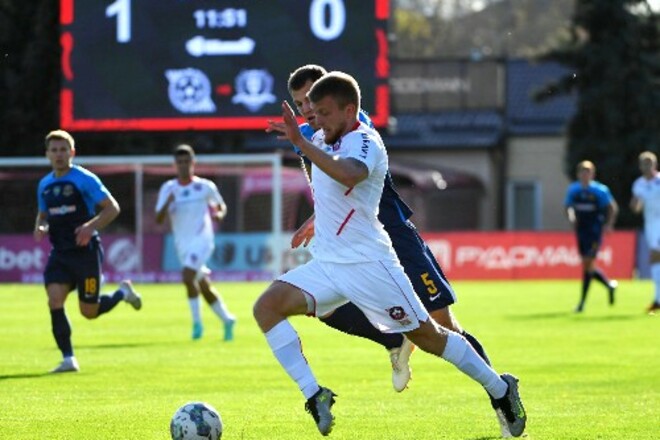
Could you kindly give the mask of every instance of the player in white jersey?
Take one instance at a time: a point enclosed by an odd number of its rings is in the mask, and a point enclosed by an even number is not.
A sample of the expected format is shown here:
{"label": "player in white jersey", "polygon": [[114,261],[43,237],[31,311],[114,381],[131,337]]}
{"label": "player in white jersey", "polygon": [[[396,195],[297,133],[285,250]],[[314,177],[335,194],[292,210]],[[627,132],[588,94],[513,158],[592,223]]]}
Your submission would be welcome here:
{"label": "player in white jersey", "polygon": [[322,315],[350,301],[359,307],[376,328],[384,332],[404,333],[412,342],[423,350],[445,359],[482,385],[500,404],[504,411],[511,415],[510,432],[516,436],[522,435],[527,419],[518,392],[517,379],[507,373],[501,376],[488,366],[463,337],[436,324],[429,316],[414,291],[391,245],[390,238],[377,218],[379,201],[388,164],[387,154],[381,139],[358,121],[360,94],[358,85],[351,76],[340,72],[331,72],[314,83],[308,95],[314,109],[316,121],[323,131],[323,139],[317,136],[312,141],[324,141],[322,145],[313,145],[302,136],[293,111],[287,102],[282,103],[284,122],[269,122],[268,131],[276,131],[299,148],[313,164],[313,178],[315,222],[315,242],[312,248],[314,258],[309,262],[281,276],[270,285],[254,305],[254,315],[275,356],[285,370],[298,385],[307,400],[306,409],[313,417],[321,434],[329,434],[335,421],[331,411],[336,395],[327,388],[319,386],[303,354],[297,333],[287,320],[289,316],[305,314]]}
{"label": "player in white jersey", "polygon": [[642,174],[632,185],[632,191],[633,197],[630,205],[632,210],[637,213],[643,212],[645,233],[648,246],[650,250],[651,275],[655,285],[655,293],[654,298],[647,310],[650,314],[660,309],[660,175],[657,169],[657,157],[654,153],[647,151],[640,154],[639,159],[639,167]]}
{"label": "player in white jersey", "polygon": [[169,215],[178,257],[182,267],[182,279],[186,288],[193,322],[192,339],[200,339],[203,333],[199,296],[200,292],[211,308],[223,323],[225,341],[232,341],[236,318],[227,308],[218,292],[212,285],[209,277],[210,271],[206,264],[214,249],[214,237],[213,220],[220,222],[226,215],[227,207],[215,184],[211,181],[194,175],[195,152],[189,145],[181,145],[175,149],[174,155],[177,174],[177,178],[169,180],[161,186],[156,206],[156,222],[161,223]]}

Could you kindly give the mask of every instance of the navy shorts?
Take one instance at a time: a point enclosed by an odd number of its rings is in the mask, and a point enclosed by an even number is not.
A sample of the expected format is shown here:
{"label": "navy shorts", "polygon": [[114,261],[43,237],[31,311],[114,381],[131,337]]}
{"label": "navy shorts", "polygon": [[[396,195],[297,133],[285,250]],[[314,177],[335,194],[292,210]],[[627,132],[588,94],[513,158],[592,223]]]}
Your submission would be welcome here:
{"label": "navy shorts", "polygon": [[45,270],[44,275],[44,282],[46,286],[51,283],[68,284],[71,291],[77,288],[79,300],[86,303],[97,303],[99,298],[101,279],[101,267],[103,259],[103,250],[101,244],[92,242],[88,247],[66,250],[51,250]]}
{"label": "navy shorts", "polygon": [[600,248],[602,241],[602,233],[590,231],[586,232],[581,231],[577,231],[576,235],[577,237],[578,247],[579,253],[582,257],[586,257],[595,258]]}
{"label": "navy shorts", "polygon": [[429,313],[444,308],[456,302],[456,296],[447,279],[428,246],[418,233],[413,223],[409,221],[401,226],[390,227],[386,229],[393,243],[394,249],[416,293]]}

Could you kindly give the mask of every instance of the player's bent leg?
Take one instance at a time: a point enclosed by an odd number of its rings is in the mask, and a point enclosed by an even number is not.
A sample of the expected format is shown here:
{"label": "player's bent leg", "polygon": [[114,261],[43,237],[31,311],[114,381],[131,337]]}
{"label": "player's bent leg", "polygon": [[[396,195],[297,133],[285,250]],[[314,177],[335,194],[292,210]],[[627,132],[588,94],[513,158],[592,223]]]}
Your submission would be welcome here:
{"label": "player's bent leg", "polygon": [[276,325],[290,316],[306,314],[309,310],[309,304],[302,290],[290,284],[279,281],[274,281],[262,294],[255,303],[253,309],[253,314],[259,326],[264,333],[269,331]]}

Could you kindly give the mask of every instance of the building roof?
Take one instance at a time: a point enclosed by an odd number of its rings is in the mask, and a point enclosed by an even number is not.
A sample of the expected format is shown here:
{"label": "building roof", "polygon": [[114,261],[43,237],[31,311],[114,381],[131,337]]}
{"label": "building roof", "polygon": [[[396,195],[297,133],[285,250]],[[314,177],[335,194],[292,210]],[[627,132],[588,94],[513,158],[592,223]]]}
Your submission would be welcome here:
{"label": "building roof", "polygon": [[537,134],[547,135],[562,133],[565,126],[575,112],[576,106],[576,95],[564,95],[538,102],[533,99],[533,95],[549,83],[555,81],[568,73],[568,69],[556,63],[542,63],[534,64],[526,60],[511,60],[507,62],[506,105],[506,120],[509,133],[522,135]]}
{"label": "building roof", "polygon": [[490,110],[474,110],[470,111],[456,111],[431,114],[400,114],[395,117],[395,122],[388,131],[383,131],[383,137],[388,149],[396,149],[409,148],[413,149],[456,148],[472,148],[479,149],[496,147],[501,138],[504,126],[502,116],[499,112]]}

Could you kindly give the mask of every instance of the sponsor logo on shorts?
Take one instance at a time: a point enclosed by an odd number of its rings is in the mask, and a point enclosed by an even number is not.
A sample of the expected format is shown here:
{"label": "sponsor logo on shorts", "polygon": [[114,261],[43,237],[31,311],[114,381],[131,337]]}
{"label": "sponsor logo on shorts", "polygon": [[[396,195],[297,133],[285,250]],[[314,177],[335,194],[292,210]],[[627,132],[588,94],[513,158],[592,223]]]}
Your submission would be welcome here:
{"label": "sponsor logo on shorts", "polygon": [[402,306],[395,306],[387,309],[388,314],[392,319],[397,321],[403,326],[411,324],[411,321],[405,311]]}

